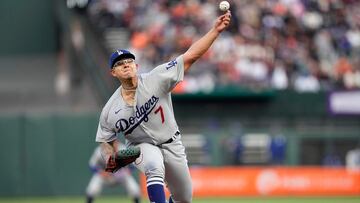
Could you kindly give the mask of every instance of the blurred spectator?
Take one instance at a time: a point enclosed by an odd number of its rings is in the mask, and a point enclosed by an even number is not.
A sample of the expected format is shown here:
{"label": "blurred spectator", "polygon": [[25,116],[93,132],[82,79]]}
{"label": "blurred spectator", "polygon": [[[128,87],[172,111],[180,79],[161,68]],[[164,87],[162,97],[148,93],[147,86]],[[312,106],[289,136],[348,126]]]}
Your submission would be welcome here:
{"label": "blurred spectator", "polygon": [[280,134],[279,134],[272,137],[270,146],[271,158],[271,163],[276,165],[280,165],[284,163],[285,163],[286,155],[286,138],[284,135]]}
{"label": "blurred spectator", "polygon": [[[267,88],[273,88],[281,90],[291,88],[301,92],[314,92],[336,88],[360,88],[360,1],[343,0],[322,1],[312,0],[250,0],[236,1],[230,1],[233,21],[228,31],[224,33],[221,37],[208,52],[204,61],[200,61],[194,65],[202,66],[201,72],[192,72],[185,77],[182,87],[177,89],[177,92],[189,92],[210,91],[217,86],[226,85],[240,85],[258,89]],[[147,67],[152,67],[160,61],[165,61],[182,52],[196,39],[209,28],[211,21],[219,11],[217,7],[219,1],[211,0],[166,1],[162,0],[149,1],[143,0],[92,0],[89,6],[88,13],[95,25],[102,29],[110,27],[122,27],[128,29],[130,36],[130,49],[137,53],[144,52],[143,60],[139,62],[142,71],[148,71]]]}
{"label": "blurred spectator", "polygon": [[360,170],[360,144],[359,147],[348,151],[346,155],[346,166],[348,169],[355,170]]}
{"label": "blurred spectator", "polygon": [[279,63],[275,63],[275,67],[273,73],[272,72],[271,83],[272,87],[279,90],[283,90],[288,88],[288,78],[284,67],[282,63],[281,65],[281,62],[277,62]]}
{"label": "blurred spectator", "polygon": [[334,167],[338,167],[343,166],[343,164],[341,160],[339,155],[333,152],[331,152],[327,154],[326,153],[325,158],[324,156],[322,163],[323,161],[323,166]]}

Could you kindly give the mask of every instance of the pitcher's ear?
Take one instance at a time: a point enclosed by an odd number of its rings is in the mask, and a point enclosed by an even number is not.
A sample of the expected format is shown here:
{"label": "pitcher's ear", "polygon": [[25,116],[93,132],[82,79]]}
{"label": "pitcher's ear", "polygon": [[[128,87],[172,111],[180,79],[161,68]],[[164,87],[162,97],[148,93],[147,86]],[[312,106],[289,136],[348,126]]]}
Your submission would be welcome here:
{"label": "pitcher's ear", "polygon": [[110,73],[113,77],[117,77],[116,76],[114,69],[112,69],[111,68]]}

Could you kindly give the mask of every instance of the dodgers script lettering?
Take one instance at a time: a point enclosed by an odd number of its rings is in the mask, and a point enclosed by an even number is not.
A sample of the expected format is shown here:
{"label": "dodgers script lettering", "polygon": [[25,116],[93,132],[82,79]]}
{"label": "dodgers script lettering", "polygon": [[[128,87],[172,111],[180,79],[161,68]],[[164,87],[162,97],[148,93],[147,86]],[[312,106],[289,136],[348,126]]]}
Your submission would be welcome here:
{"label": "dodgers script lettering", "polygon": [[123,132],[125,135],[130,134],[142,121],[148,122],[149,119],[148,116],[152,111],[158,102],[159,98],[155,96],[152,96],[146,103],[140,106],[136,106],[136,108],[135,115],[130,117],[127,119],[120,119],[116,122],[115,126],[118,132]]}

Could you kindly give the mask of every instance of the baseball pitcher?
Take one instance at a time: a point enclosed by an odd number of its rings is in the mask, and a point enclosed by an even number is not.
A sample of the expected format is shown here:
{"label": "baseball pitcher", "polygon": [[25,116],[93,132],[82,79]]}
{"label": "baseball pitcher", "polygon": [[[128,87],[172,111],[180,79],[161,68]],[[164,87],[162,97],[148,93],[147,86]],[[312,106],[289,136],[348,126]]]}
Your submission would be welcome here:
{"label": "baseball pitcher", "polygon": [[[171,91],[179,82],[183,80],[184,74],[209,48],[222,31],[230,24],[231,13],[228,11],[217,18],[212,28],[189,48],[185,53],[170,61],[156,67],[148,73],[142,74],[137,74],[138,66],[135,62],[135,56],[127,50],[117,50],[110,57],[111,74],[121,82],[121,86],[113,94],[104,107],[101,114],[96,137],[96,141],[101,143],[108,162],[108,171],[116,170],[119,164],[124,165],[136,158],[135,165],[146,177],[147,191],[150,202],[165,203],[164,183],[166,183],[171,195],[169,202],[188,203],[192,201],[192,184],[184,147],[181,141],[181,134],[174,115],[171,98]],[[116,149],[118,133],[126,137],[129,152],[125,150],[120,151]]]}

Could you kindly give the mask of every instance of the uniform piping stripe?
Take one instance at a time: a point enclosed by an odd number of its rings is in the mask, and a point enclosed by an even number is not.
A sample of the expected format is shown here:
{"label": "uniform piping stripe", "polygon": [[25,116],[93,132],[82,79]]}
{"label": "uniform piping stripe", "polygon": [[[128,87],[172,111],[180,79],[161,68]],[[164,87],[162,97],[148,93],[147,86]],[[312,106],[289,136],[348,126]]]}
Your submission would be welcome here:
{"label": "uniform piping stripe", "polygon": [[155,178],[151,178],[147,180],[147,184],[148,183],[156,181],[160,182],[164,182],[163,179],[164,178],[157,178],[153,177]]}
{"label": "uniform piping stripe", "polygon": [[147,183],[147,187],[151,185],[158,184],[164,186],[164,183],[163,182],[159,182],[155,181],[157,182],[153,181],[155,182]]}
{"label": "uniform piping stripe", "polygon": [[152,176],[146,180],[158,179],[162,179],[163,181],[163,177],[161,176]]}

